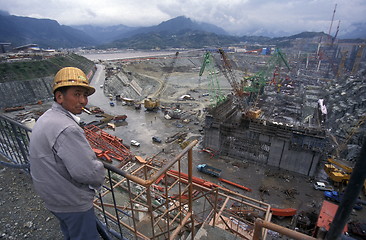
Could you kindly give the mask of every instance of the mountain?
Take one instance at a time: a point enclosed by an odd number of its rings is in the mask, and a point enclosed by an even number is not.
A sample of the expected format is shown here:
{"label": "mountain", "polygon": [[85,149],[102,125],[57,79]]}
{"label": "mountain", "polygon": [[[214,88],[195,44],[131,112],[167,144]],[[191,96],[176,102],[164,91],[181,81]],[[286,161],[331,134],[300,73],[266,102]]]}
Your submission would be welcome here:
{"label": "mountain", "polygon": [[[156,49],[179,48],[225,47],[229,45],[259,44],[266,45],[276,45],[280,47],[287,47],[291,46],[294,40],[304,38],[314,38],[325,34],[323,33],[306,32],[288,37],[280,37],[274,38],[258,36],[243,36],[241,37],[228,35],[223,29],[211,24],[193,21],[189,18],[181,16],[163,22],[155,26],[147,27],[130,27],[123,25],[118,25],[106,27],[101,27],[89,25],[71,26],[60,25],[57,21],[49,19],[40,19],[25,17],[14,16],[0,10],[0,42],[8,42],[12,43],[13,47],[33,43],[37,44],[42,48],[70,48],[83,47],[112,48]],[[354,26],[349,33],[355,35],[365,33],[359,30],[363,29],[364,25]]]}
{"label": "mountain", "polygon": [[108,26],[102,27],[104,26],[83,25],[73,25],[72,27],[74,28],[82,31],[94,39],[100,44],[108,43],[121,38],[126,34],[133,31],[137,29],[136,27],[130,27],[120,24],[121,25]]}
{"label": "mountain", "polygon": [[44,48],[70,48],[88,46],[96,45],[96,41],[82,31],[73,28],[68,26],[60,25],[57,21],[49,19],[39,19],[26,17],[22,17],[4,14],[4,11],[0,16],[0,42],[11,42],[13,47],[33,43],[38,44],[39,47]]}
{"label": "mountain", "polygon": [[341,34],[339,34],[339,38],[346,39],[357,39],[355,38],[362,39],[366,39],[366,23],[356,23],[347,28],[348,31]]}
{"label": "mountain", "polygon": [[233,36],[219,35],[213,33],[196,30],[184,29],[186,30],[176,31],[173,33],[167,31],[157,32],[152,32],[140,34],[135,35],[129,38],[126,38],[114,41],[114,42],[99,47],[101,48],[122,48],[145,49],[157,49],[180,48],[192,48],[215,47],[219,47],[231,45],[239,42],[238,38]]}
{"label": "mountain", "polygon": [[324,37],[329,35],[322,32],[307,32],[285,37],[274,38],[259,36],[244,36],[240,37],[225,35],[219,35],[214,33],[197,30],[186,29],[184,30],[171,32],[167,31],[153,32],[138,34],[128,38],[124,38],[105,45],[99,46],[99,48],[122,48],[145,49],[156,49],[179,48],[215,48],[233,45],[242,45],[246,44],[275,45],[282,48],[291,47],[294,41],[298,39],[311,39]]}
{"label": "mountain", "polygon": [[183,16],[178,16],[180,17],[177,17],[161,23],[155,27],[150,27],[151,31],[158,32],[165,32],[165,31],[173,33],[182,32],[180,31],[188,30],[210,32],[219,35],[228,35],[225,30],[214,25],[202,22],[197,22]]}
{"label": "mountain", "polygon": [[210,46],[221,46],[235,43],[238,41],[237,37],[228,35],[226,31],[214,25],[206,23],[193,21],[189,18],[182,16],[180,16],[163,22],[158,25],[149,27],[142,27],[125,33],[119,37],[119,39],[111,43],[99,47],[104,48],[123,48],[146,49],[185,48],[200,48]]}
{"label": "mountain", "polygon": [[189,18],[182,16],[180,16],[163,22],[158,25],[149,27],[142,27],[130,32],[129,32],[122,36],[119,37],[123,38],[127,38],[136,35],[140,34],[153,33],[161,33],[168,32],[174,34],[184,31],[189,31],[187,30],[196,31],[209,32],[214,33],[220,35],[229,35],[223,29],[211,24],[193,21]]}
{"label": "mountain", "polygon": [[124,39],[143,34],[156,33],[162,34],[167,33],[175,34],[179,32],[186,31],[198,31],[214,33],[220,35],[229,35],[226,31],[214,25],[206,23],[193,21],[189,18],[182,16],[177,17],[161,23],[159,25],[147,27],[130,27],[123,25],[108,26],[104,27],[88,25],[79,25],[71,26],[77,29],[81,30],[102,44],[107,44],[114,41]]}

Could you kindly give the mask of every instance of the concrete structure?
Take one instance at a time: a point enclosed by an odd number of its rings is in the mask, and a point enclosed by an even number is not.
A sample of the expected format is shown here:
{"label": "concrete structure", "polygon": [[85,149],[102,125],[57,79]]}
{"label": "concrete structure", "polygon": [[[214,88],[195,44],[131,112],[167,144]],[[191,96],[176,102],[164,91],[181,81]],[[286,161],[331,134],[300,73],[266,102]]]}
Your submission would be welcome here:
{"label": "concrete structure", "polygon": [[260,164],[269,165],[310,176],[314,176],[318,165],[322,156],[323,150],[326,146],[326,138],[325,131],[321,129],[296,127],[292,125],[268,121],[261,119],[253,119],[243,118],[235,106],[230,98],[210,112],[206,118],[205,131],[203,143],[204,147],[217,151],[220,155],[227,156],[240,160],[249,160]]}

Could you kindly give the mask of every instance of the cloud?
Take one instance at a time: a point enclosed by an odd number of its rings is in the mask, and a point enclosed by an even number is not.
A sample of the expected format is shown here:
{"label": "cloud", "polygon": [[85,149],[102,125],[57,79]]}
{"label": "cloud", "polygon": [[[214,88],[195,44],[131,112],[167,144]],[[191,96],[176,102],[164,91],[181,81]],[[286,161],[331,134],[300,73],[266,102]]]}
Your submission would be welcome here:
{"label": "cloud", "polygon": [[328,32],[335,4],[337,4],[337,9],[333,26],[334,32],[339,20],[341,20],[340,32],[356,23],[365,22],[364,14],[366,10],[366,1],[362,0],[262,0],[146,0],[110,0],[100,1],[78,0],[51,0],[47,1],[39,0],[4,0],[1,8],[13,15],[55,19],[61,24],[70,25],[90,24],[97,25],[114,25],[123,24],[129,26],[152,26],[175,17],[183,15],[197,21],[214,24],[224,29],[231,34],[243,35],[248,33],[268,31],[277,32],[284,32],[321,31]]}

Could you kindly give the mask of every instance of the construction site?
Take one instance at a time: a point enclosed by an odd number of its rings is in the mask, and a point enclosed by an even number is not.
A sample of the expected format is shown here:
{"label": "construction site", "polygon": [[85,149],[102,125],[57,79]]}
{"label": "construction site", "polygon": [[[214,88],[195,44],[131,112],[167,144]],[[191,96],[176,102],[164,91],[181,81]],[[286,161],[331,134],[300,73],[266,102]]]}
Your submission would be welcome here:
{"label": "construction site", "polygon": [[[99,159],[103,161],[107,170],[105,186],[95,199],[94,205],[103,228],[107,229],[103,239],[322,239],[328,231],[340,203],[323,191],[314,186],[320,181],[340,194],[346,189],[360,153],[365,131],[366,110],[366,58],[365,43],[340,43],[319,37],[294,40],[292,48],[281,49],[275,46],[258,46],[254,45],[198,50],[175,50],[163,55],[153,55],[128,58],[103,59],[103,53],[89,52],[76,53],[95,62],[88,75],[97,92],[90,97],[88,105],[81,117],[87,138]],[[8,158],[21,159],[26,165],[26,156],[11,150],[12,142],[6,122],[17,121],[28,127],[17,132],[26,152],[29,132],[33,123],[52,101],[43,99],[41,104],[5,108],[2,120],[2,155]],[[353,210],[344,232],[356,239],[365,239],[366,234],[359,229],[365,225],[366,213],[364,208],[366,190],[363,182],[363,192],[359,193],[359,209]],[[41,87],[51,93],[51,80],[45,79]],[[1,91],[8,88],[3,84]]]}

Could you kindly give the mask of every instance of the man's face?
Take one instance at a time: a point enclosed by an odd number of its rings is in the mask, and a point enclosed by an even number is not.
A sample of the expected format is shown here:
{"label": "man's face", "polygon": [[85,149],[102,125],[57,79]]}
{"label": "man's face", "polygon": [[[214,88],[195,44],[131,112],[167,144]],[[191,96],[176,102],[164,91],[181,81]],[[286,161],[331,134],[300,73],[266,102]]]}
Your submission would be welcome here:
{"label": "man's face", "polygon": [[74,114],[81,114],[83,108],[87,105],[88,101],[87,96],[88,98],[88,92],[86,88],[82,87],[69,87],[65,93],[63,95],[62,93],[58,91],[58,93],[56,90],[56,101],[65,109]]}

